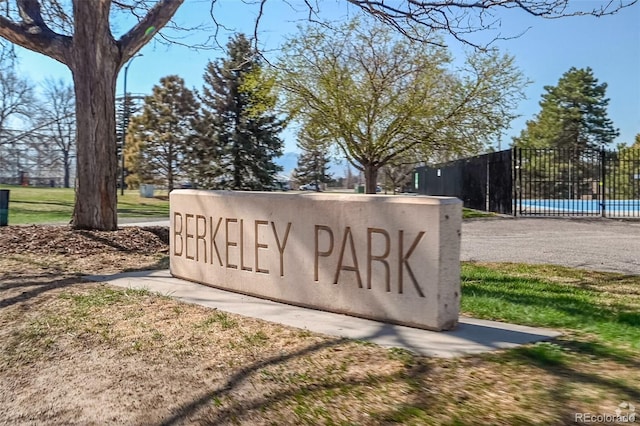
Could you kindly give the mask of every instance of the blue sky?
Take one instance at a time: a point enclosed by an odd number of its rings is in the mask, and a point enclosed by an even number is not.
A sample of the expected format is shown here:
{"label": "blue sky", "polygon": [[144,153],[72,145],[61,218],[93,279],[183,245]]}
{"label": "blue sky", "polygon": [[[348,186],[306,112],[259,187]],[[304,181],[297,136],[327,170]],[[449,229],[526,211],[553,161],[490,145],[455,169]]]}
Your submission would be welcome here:
{"label": "blue sky", "polygon": [[[599,18],[589,17],[578,17],[549,20],[532,17],[520,12],[501,13],[502,23],[500,30],[504,35],[516,35],[526,31],[521,37],[496,43],[501,50],[515,56],[516,62],[526,77],[533,82],[526,90],[528,100],[521,102],[517,112],[521,117],[515,120],[502,138],[501,147],[506,148],[512,140],[524,127],[526,120],[531,119],[539,110],[539,101],[545,85],[555,85],[562,74],[572,67],[591,67],[599,81],[608,83],[607,95],[610,99],[609,115],[622,135],[615,141],[631,143],[640,130],[640,3],[616,15]],[[198,51],[178,46],[167,47],[153,41],[140,52],[144,55],[136,58],[129,68],[127,82],[129,92],[148,94],[161,77],[172,74],[180,75],[189,87],[200,89],[204,69],[208,61],[225,55],[220,49]],[[286,35],[295,32],[297,24],[305,20],[304,8],[300,6],[301,13],[297,13],[282,0],[268,0],[259,33],[260,42],[270,56],[275,57],[279,45]],[[218,21],[231,29],[252,34],[257,9],[238,0],[219,0],[213,13]],[[40,55],[20,50],[20,70],[37,83],[48,77],[71,79],[70,73],[62,64]],[[201,24],[212,27],[212,21],[209,12],[211,0],[187,0],[175,16],[175,21],[185,26]],[[322,15],[332,19],[343,19],[356,12],[353,6],[347,7],[344,0],[320,0]],[[181,42],[187,44],[205,41],[212,31],[201,31],[187,35]],[[286,145],[285,151],[296,151],[293,131],[284,134]],[[453,42],[449,44],[454,56],[463,57],[463,47],[458,43]],[[221,28],[220,43],[225,45],[230,33]],[[119,95],[123,90],[122,72],[116,88]],[[583,0],[584,4],[599,4],[599,1]],[[290,4],[299,4],[300,0],[290,0]],[[471,35],[481,41],[483,35]]]}

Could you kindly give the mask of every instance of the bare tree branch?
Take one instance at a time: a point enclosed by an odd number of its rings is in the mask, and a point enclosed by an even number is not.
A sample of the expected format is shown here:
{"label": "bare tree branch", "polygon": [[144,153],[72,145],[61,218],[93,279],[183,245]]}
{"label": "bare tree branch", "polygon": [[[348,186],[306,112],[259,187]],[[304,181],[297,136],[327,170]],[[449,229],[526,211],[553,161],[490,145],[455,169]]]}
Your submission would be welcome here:
{"label": "bare tree branch", "polygon": [[36,0],[18,0],[19,13],[25,25],[31,27],[39,27],[39,31],[51,31],[44,22],[41,15],[41,8],[39,2]]}
{"label": "bare tree branch", "polygon": [[44,22],[41,15],[39,0],[19,0],[18,5],[22,20],[19,24],[5,17],[0,16],[0,36],[11,42],[33,51],[44,54],[53,58],[64,64],[68,64],[70,60],[71,41],[71,37],[58,34],[51,30]]}
{"label": "bare tree branch", "polygon": [[170,20],[178,8],[185,0],[161,0],[147,13],[143,19],[138,22],[130,31],[123,35],[117,43],[119,45],[121,54],[120,65],[121,66],[137,53],[150,39],[154,34],[165,26]]}
{"label": "bare tree branch", "polygon": [[[486,47],[471,40],[469,34],[497,30],[501,24],[501,19],[495,16],[496,10],[519,9],[532,16],[549,19],[554,19],[572,16],[594,16],[598,17],[614,14],[623,9],[634,5],[639,0],[610,0],[598,7],[588,6],[588,2],[584,2],[571,9],[569,0],[441,0],[437,1],[417,0],[407,0],[403,2],[387,2],[383,0],[346,0],[371,16],[397,30],[411,39],[432,42],[429,36],[435,31],[444,31],[462,43],[478,48]],[[487,44],[489,45],[495,41],[517,37],[517,35],[505,37],[498,34]],[[421,31],[413,31],[421,27]]]}
{"label": "bare tree branch", "polygon": [[[215,26],[213,37],[212,37],[218,48],[224,49],[224,46],[219,42],[218,37],[221,29],[226,31],[233,32],[234,30],[225,26],[219,22],[215,16],[214,9],[215,5],[217,4],[218,0],[211,0],[211,6],[209,12]],[[257,25],[256,28],[257,31]]]}
{"label": "bare tree branch", "polygon": [[258,50],[257,42],[258,38],[258,30],[262,16],[263,16],[264,8],[265,4],[267,0],[261,0],[260,3],[259,8],[259,12],[257,16],[255,21],[254,32],[254,37],[255,49]]}

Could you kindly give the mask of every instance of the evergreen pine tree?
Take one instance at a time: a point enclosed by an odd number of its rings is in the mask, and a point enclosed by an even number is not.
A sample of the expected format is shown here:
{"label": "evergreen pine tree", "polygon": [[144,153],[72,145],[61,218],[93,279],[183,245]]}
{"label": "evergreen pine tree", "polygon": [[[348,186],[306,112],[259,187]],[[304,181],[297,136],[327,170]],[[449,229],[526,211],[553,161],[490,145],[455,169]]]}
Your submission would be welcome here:
{"label": "evergreen pine tree", "polygon": [[[128,129],[132,117],[140,112],[144,98],[143,96],[135,95],[135,96],[128,92],[125,96],[121,97],[116,105],[116,136],[117,146],[116,151],[118,159],[117,173],[119,177],[123,171],[121,169],[122,163],[121,159],[123,143],[123,130]],[[125,167],[125,169],[125,175],[129,174]],[[120,181],[118,178],[118,185],[120,185]]]}
{"label": "evergreen pine tree", "polygon": [[598,84],[598,80],[594,76],[591,68],[579,69],[573,67],[559,79],[557,86],[545,86],[545,92],[540,103],[541,111],[532,121],[528,121],[526,129],[514,141],[515,146],[526,148],[560,148],[572,150],[576,152],[582,152],[588,149],[596,149],[609,144],[619,135],[618,129],[614,128],[612,121],[607,117],[607,107],[610,101],[605,96],[607,83]]}
{"label": "evergreen pine tree", "polygon": [[154,86],[152,95],[145,97],[142,113],[131,118],[129,129],[125,146],[125,158],[126,166],[130,173],[127,177],[127,184],[165,182],[169,191],[173,190],[176,180],[185,176],[185,154],[192,135],[193,124],[197,116],[198,106],[194,93],[184,86],[184,80],[177,76],[173,75],[161,78],[159,85]]}
{"label": "evergreen pine tree", "polygon": [[277,99],[272,93],[273,81],[265,76],[257,55],[244,35],[238,34],[228,44],[228,58],[214,63],[209,61],[203,78],[205,83],[203,89],[201,99],[203,105],[202,120],[196,128],[198,134],[192,147],[191,163],[196,174],[196,179],[207,182],[208,187],[220,189],[253,190],[269,189],[275,185],[276,174],[283,169],[274,163],[274,158],[282,154],[283,141],[278,136],[283,128],[283,122],[277,119],[273,111]]}
{"label": "evergreen pine tree", "polygon": [[322,183],[328,183],[333,179],[328,172],[328,167],[330,160],[328,153],[328,146],[322,134],[312,127],[306,126],[299,134],[298,146],[302,151],[301,155],[299,156],[297,166],[295,170],[298,182],[301,184],[314,184],[317,191],[319,191]]}

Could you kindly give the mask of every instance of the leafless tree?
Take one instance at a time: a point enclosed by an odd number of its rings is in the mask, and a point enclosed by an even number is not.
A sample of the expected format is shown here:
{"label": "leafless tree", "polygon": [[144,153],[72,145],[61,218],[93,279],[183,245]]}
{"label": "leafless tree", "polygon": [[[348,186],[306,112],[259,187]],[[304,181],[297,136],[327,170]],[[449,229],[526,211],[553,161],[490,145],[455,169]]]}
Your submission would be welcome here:
{"label": "leafless tree", "polygon": [[392,163],[386,164],[382,169],[384,192],[391,191],[394,195],[399,191],[403,191],[406,186],[410,183],[413,176],[413,172],[418,164],[414,159],[413,161],[409,158],[402,158]]}
{"label": "leafless tree", "polygon": [[19,167],[18,146],[21,142],[14,139],[21,122],[28,121],[32,113],[35,102],[33,86],[27,79],[22,78],[13,70],[13,62],[0,58],[0,169],[4,178],[11,177],[16,179]]}
{"label": "leafless tree", "polygon": [[35,103],[34,93],[32,84],[26,79],[22,78],[8,65],[4,66],[0,61],[0,147],[9,140],[8,130],[11,120],[20,120],[28,119],[31,115],[33,107]]}
{"label": "leafless tree", "polygon": [[43,98],[38,108],[36,126],[40,135],[35,149],[39,152],[46,152],[51,162],[59,162],[63,171],[63,186],[67,189],[70,185],[71,162],[75,151],[75,137],[76,133],[75,124],[75,100],[73,87],[60,80],[46,79],[43,86]]}

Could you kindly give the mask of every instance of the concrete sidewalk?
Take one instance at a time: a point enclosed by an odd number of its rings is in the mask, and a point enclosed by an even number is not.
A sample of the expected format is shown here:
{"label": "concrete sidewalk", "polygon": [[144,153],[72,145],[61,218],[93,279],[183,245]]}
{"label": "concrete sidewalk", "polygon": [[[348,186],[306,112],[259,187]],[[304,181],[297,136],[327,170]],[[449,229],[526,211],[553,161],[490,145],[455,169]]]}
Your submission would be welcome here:
{"label": "concrete sidewalk", "polygon": [[172,277],[167,270],[118,274],[107,276],[90,276],[85,278],[94,281],[126,288],[145,289],[175,298],[182,301],[218,309],[222,311],[265,320],[328,335],[368,341],[384,347],[399,347],[422,355],[448,358],[514,347],[522,344],[550,339],[561,335],[556,331],[461,317],[459,325],[455,331],[436,332],[401,326],[289,305],[221,290]]}

